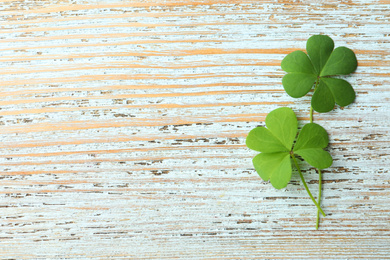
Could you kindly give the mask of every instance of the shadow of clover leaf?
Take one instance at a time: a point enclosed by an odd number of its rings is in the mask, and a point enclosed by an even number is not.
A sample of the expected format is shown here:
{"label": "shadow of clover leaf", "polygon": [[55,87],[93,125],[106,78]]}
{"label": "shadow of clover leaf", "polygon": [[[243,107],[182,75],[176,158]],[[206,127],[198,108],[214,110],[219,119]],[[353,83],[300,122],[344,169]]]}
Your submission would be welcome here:
{"label": "shadow of clover leaf", "polygon": [[292,170],[292,159],[295,160],[294,155],[298,155],[311,165],[322,170],[332,165],[332,158],[328,152],[322,149],[328,145],[328,135],[325,129],[319,125],[314,123],[309,123],[304,126],[300,132],[295,145],[294,142],[298,129],[298,124],[296,116],[292,109],[285,107],[272,110],[267,116],[265,122],[267,128],[263,127],[258,127],[251,130],[246,139],[246,143],[247,147],[260,153],[253,158],[253,164],[257,172],[264,181],[270,180],[271,184],[277,189],[286,187],[291,178]]}
{"label": "shadow of clover leaf", "polygon": [[282,82],[284,89],[291,97],[298,98],[306,95],[315,83],[315,89],[311,101],[311,105],[316,112],[328,112],[332,110],[336,103],[340,106],[346,106],[352,103],[355,98],[355,92],[352,87],[346,80],[329,77],[337,75],[346,75],[355,71],[357,67],[357,61],[354,52],[348,48],[344,47],[339,47],[334,50],[334,43],[332,39],[325,35],[314,35],[308,39],[306,46],[308,56],[302,51],[295,51],[287,55],[282,61],[281,65],[282,69],[288,73],[283,77]]}

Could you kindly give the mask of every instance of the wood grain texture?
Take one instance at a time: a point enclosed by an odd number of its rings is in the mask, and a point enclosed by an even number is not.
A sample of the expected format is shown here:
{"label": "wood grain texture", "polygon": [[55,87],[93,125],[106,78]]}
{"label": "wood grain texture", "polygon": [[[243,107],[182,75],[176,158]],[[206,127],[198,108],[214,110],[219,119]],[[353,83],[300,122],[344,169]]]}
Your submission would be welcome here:
{"label": "wood grain texture", "polygon": [[[330,1],[269,0],[265,1],[179,0],[86,1],[36,0],[0,0],[0,259],[176,259],[389,259],[390,251],[390,137],[390,79],[390,2],[386,0]],[[321,219],[321,230],[315,231],[316,210],[295,173],[287,189],[277,190],[259,178],[252,166],[251,159],[255,153],[245,147],[245,137],[253,127],[264,124],[264,118],[273,108],[290,106],[304,123],[308,121],[310,98],[292,99],[282,90],[280,62],[291,51],[305,48],[305,42],[312,34],[327,34],[333,38],[336,46],[347,46],[356,52],[359,64],[357,72],[346,77],[358,93],[355,103],[326,114],[315,114],[315,121],[326,128],[330,136],[329,150],[335,162],[324,174],[322,207],[328,215]],[[317,195],[318,177],[313,168],[303,166],[304,174],[313,193]]]}

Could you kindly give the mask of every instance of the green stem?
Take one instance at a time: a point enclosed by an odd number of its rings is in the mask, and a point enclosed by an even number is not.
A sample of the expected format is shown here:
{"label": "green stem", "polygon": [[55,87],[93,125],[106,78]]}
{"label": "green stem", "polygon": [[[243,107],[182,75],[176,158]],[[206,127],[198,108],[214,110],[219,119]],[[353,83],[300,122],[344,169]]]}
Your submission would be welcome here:
{"label": "green stem", "polygon": [[298,171],[303,184],[308,194],[317,208],[322,214],[324,217],[325,215],[325,214],[321,208],[312,195],[305,181],[302,173],[295,157],[294,154],[291,154],[293,160],[296,167]]}
{"label": "green stem", "polygon": [[[310,106],[310,123],[313,123],[313,108],[314,107]],[[317,79],[315,83],[314,89],[314,93],[315,92],[318,86],[319,82],[319,77],[317,77]]]}
{"label": "green stem", "polygon": [[[321,202],[322,190],[322,173],[320,169],[318,169],[319,177],[319,189],[318,198],[318,202],[317,202],[320,207]],[[320,215],[320,211],[318,208],[317,212],[316,225],[316,226],[317,231],[319,227]],[[311,105],[310,110],[310,123],[313,123],[313,108]],[[316,90],[319,82],[319,78],[317,78],[315,85],[314,91]]]}
{"label": "green stem", "polygon": [[310,110],[310,123],[313,123],[313,108],[311,105]]}
{"label": "green stem", "polygon": [[[320,169],[318,169],[319,177],[319,188],[318,201],[318,205],[320,205],[322,192],[322,174]],[[318,209],[317,211],[317,215],[316,226],[317,231],[319,227],[320,213],[319,215],[320,211]]]}

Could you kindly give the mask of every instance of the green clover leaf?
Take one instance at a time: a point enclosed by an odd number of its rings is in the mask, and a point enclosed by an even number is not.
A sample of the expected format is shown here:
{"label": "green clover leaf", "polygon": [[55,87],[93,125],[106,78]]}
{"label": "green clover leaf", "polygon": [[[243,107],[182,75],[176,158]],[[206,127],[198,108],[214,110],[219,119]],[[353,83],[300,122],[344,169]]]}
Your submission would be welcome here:
{"label": "green clover leaf", "polygon": [[288,73],[283,77],[282,82],[284,89],[291,97],[298,98],[307,94],[314,85],[316,86],[311,102],[313,109],[318,112],[328,112],[332,110],[336,103],[340,106],[346,106],[352,103],[355,98],[355,92],[350,84],[343,79],[331,78],[331,76],[340,75],[346,75],[355,71],[357,67],[357,61],[354,52],[348,48],[344,47],[339,47],[334,50],[334,43],[332,39],[325,35],[314,35],[308,39],[306,46],[307,54],[302,51],[295,51],[287,55],[283,60],[281,64],[282,69]]}
{"label": "green clover leaf", "polygon": [[253,164],[257,172],[264,181],[270,181],[273,186],[278,189],[286,187],[291,178],[292,170],[292,159],[294,154],[300,156],[311,165],[317,168],[322,169],[329,167],[332,163],[332,159],[329,153],[323,150],[328,144],[328,136],[326,130],[319,125],[314,123],[309,123],[304,126],[301,131],[294,146],[293,145],[298,129],[298,122],[295,114],[290,108],[285,107],[274,110],[267,115],[265,122],[267,128],[263,127],[258,127],[250,131],[246,139],[246,143],[247,147],[260,153],[253,158]]}

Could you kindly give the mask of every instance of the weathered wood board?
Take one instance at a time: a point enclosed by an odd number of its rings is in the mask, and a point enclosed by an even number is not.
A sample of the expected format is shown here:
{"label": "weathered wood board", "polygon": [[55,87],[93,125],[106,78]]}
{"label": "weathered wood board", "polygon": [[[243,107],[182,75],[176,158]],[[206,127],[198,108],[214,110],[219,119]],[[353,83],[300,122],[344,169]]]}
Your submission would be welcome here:
{"label": "weathered wood board", "polygon": [[[390,2],[385,0],[332,1],[260,1],[248,0],[238,1],[202,0],[76,1],[0,0],[0,259],[62,259],[161,258],[310,259],[389,259],[390,249],[390,141],[389,137],[390,123]],[[314,114],[315,121],[326,128],[330,136],[329,150],[335,161],[324,173],[322,206],[327,214],[321,221],[320,230],[315,230],[316,210],[295,173],[287,189],[275,190],[269,183],[261,181],[250,162],[255,153],[245,147],[245,137],[253,127],[264,124],[264,118],[273,108],[290,106],[304,122],[308,121],[310,98],[293,99],[284,92],[281,82],[284,73],[280,67],[281,59],[293,50],[304,49],[306,40],[313,34],[327,34],[333,38],[336,46],[347,46],[356,52],[359,64],[357,71],[346,77],[358,93],[355,103],[326,114]],[[318,176],[313,168],[303,166],[304,174],[314,195],[318,193]]]}

